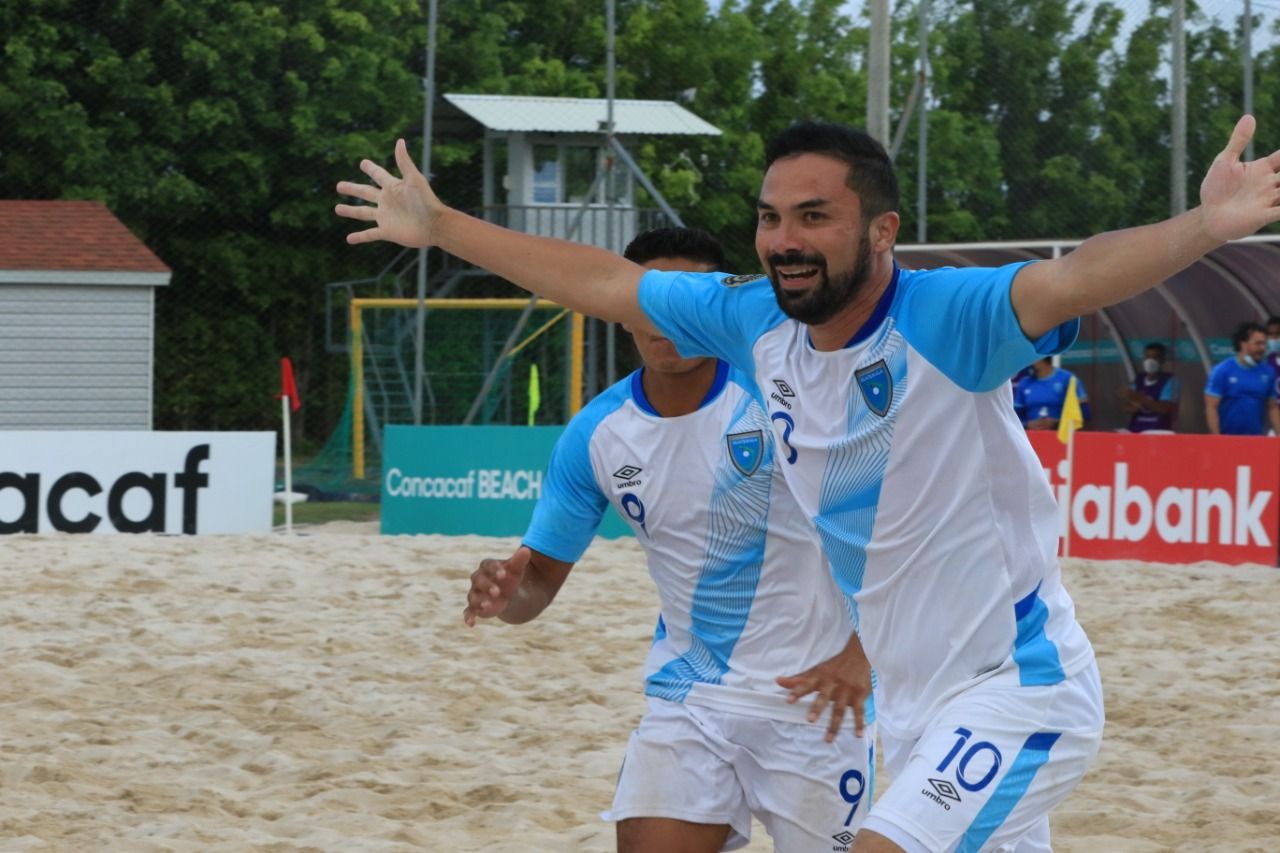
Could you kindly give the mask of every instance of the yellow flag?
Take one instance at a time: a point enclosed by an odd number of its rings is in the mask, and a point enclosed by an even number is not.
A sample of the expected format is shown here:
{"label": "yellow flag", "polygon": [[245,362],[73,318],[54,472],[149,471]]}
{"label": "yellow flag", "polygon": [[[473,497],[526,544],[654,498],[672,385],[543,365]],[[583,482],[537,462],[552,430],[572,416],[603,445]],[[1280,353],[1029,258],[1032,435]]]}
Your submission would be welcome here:
{"label": "yellow flag", "polygon": [[1067,389],[1059,421],[1058,432],[1058,439],[1065,444],[1070,442],[1072,433],[1076,430],[1082,428],[1084,421],[1077,389],[1077,381],[1075,376],[1071,376]]}
{"label": "yellow flag", "polygon": [[528,392],[528,425],[532,427],[535,423],[535,415],[540,405],[540,386],[538,366],[535,364],[530,365]]}

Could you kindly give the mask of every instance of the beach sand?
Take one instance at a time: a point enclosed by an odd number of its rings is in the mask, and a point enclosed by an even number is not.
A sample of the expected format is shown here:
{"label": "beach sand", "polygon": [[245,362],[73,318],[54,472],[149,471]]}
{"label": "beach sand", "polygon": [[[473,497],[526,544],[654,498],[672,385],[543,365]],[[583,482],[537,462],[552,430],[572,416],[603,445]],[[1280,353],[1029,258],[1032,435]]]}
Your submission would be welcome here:
{"label": "beach sand", "polygon": [[[469,574],[480,557],[509,555],[516,541],[475,537],[381,537],[372,523],[305,528],[296,536],[15,536],[0,542],[6,594],[0,604],[0,851],[605,851],[613,849],[613,828],[596,817],[608,804],[628,734],[643,710],[639,670],[656,617],[655,597],[635,541],[596,542],[547,614],[530,625],[465,627],[460,620]],[[1280,569],[1208,565],[1183,567],[1069,560],[1063,573],[1100,658],[1108,704],[1108,733],[1094,770],[1053,818],[1058,851],[1280,850]],[[750,851],[772,849],[759,826]]]}

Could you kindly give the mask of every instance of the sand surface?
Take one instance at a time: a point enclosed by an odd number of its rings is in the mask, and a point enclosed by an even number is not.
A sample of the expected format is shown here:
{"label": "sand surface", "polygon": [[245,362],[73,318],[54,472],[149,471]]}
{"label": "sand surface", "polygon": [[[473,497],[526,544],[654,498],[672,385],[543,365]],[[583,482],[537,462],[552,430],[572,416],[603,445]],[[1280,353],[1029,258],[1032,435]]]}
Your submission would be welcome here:
{"label": "sand surface", "polygon": [[[626,738],[643,708],[638,674],[655,618],[655,597],[633,541],[596,542],[544,618],[526,626],[465,628],[460,619],[469,574],[480,557],[509,555],[515,541],[474,537],[381,537],[372,523],[313,527],[294,537],[17,536],[0,539],[5,593],[0,606],[0,851],[608,851],[614,830],[595,815],[608,805]],[[1280,850],[1280,569],[1067,561],[1063,571],[1100,658],[1108,702],[1108,734],[1094,771],[1053,818],[1058,851]],[[750,851],[772,849],[759,826]]]}

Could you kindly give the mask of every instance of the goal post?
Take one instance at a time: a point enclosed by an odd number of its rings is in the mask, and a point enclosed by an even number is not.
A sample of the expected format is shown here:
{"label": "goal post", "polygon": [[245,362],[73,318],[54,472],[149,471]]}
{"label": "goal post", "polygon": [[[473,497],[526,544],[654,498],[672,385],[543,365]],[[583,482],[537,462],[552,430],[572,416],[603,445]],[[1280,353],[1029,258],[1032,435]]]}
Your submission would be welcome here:
{"label": "goal post", "polygon": [[431,400],[430,417],[423,416],[423,423],[456,424],[470,421],[481,411],[481,423],[514,422],[516,367],[538,366],[537,372],[556,393],[547,396],[569,417],[581,409],[583,388],[584,318],[549,300],[516,298],[456,298],[419,300],[410,298],[355,298],[349,302],[350,358],[352,383],[351,422],[351,475],[357,480],[366,479],[369,419],[374,418],[374,430],[389,423],[412,423],[413,363],[416,351],[412,319],[421,303],[429,313],[423,341],[426,386]]}

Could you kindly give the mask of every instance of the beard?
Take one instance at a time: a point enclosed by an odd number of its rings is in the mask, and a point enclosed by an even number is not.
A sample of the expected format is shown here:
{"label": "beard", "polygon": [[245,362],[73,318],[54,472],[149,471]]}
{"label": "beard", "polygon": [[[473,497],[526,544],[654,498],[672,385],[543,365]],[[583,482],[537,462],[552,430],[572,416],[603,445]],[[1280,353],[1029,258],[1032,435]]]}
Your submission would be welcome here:
{"label": "beard", "polygon": [[[785,255],[773,254],[767,258],[770,280],[778,306],[787,316],[807,325],[819,325],[830,320],[842,309],[854,300],[866,285],[870,276],[871,249],[868,229],[860,236],[856,261],[852,269],[833,278],[828,275],[825,257],[819,254],[789,253]],[[810,290],[796,292],[784,290],[778,266],[811,266],[818,268],[819,284]]]}

